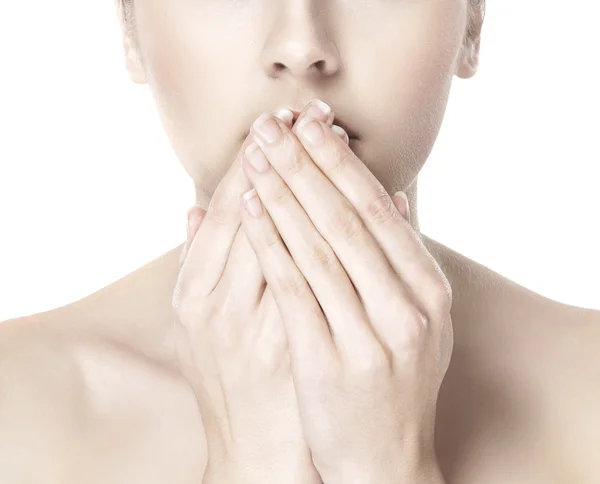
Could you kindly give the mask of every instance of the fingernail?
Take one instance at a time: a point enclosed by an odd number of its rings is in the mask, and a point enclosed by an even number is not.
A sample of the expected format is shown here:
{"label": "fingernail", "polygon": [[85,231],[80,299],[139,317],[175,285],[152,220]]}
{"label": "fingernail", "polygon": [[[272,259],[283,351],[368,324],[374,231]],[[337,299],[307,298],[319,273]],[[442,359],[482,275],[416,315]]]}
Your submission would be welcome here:
{"label": "fingernail", "polygon": [[317,119],[327,124],[329,116],[331,112],[331,108],[325,103],[317,99],[311,102],[310,106],[303,116],[300,120],[296,122],[296,130],[301,131],[307,123],[314,119]]}
{"label": "fingernail", "polygon": [[188,230],[188,238],[194,230],[199,226],[206,212],[205,210],[198,205],[195,205],[189,209],[187,213],[187,218],[188,222],[187,226]]}
{"label": "fingernail", "polygon": [[257,192],[255,188],[254,188],[242,194],[242,198],[247,211],[253,216],[256,217],[260,216],[262,213],[262,205],[258,197]]}
{"label": "fingernail", "polygon": [[405,192],[401,191],[397,191],[394,195],[394,196],[403,200],[403,206],[404,204],[403,210],[404,210],[403,214],[408,221],[410,221],[410,210],[408,198]]}
{"label": "fingernail", "polygon": [[267,113],[262,113],[255,121],[252,126],[254,130],[265,143],[272,144],[276,142],[281,138],[283,134],[277,122]]}
{"label": "fingernail", "polygon": [[331,129],[343,139],[347,143],[349,143],[349,137],[345,130],[339,126],[337,125],[332,125]]}
{"label": "fingernail", "polygon": [[256,142],[246,148],[245,153],[244,152],[246,158],[251,165],[257,172],[262,173],[266,172],[269,168],[270,164],[263,152],[258,146]]}
{"label": "fingernail", "polygon": [[274,116],[275,116],[282,120],[285,124],[289,126],[292,123],[294,115],[293,114],[289,109],[288,109],[283,108],[279,109],[274,112]]}
{"label": "fingernail", "polygon": [[[318,99],[312,101],[312,105],[308,112],[310,116],[313,116],[324,121],[325,122],[331,112],[331,108],[328,104]],[[314,111],[315,107],[318,110]]]}

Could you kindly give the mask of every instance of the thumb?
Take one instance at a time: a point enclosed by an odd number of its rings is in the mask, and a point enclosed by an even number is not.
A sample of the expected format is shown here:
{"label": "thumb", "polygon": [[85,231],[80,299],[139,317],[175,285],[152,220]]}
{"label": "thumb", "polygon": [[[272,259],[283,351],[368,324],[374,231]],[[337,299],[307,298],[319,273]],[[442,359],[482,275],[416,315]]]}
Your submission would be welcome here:
{"label": "thumb", "polygon": [[393,201],[396,207],[407,221],[410,225],[410,209],[409,205],[408,198],[405,192],[401,191],[397,191],[392,198]]}
{"label": "thumb", "polygon": [[190,247],[197,232],[206,213],[206,210],[202,209],[199,205],[194,205],[188,210],[187,215],[187,227],[186,231],[187,235],[187,238],[181,253],[180,258],[180,267],[182,266],[187,256]]}

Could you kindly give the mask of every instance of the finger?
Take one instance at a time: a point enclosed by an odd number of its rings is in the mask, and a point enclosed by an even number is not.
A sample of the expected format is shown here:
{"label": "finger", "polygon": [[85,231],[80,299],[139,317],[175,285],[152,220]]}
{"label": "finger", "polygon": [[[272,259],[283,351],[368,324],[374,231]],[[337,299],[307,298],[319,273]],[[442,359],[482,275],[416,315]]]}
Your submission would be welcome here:
{"label": "finger", "polygon": [[206,212],[200,206],[196,205],[189,210],[188,211],[188,221],[186,230],[187,234],[187,237],[182,249],[179,260],[179,270],[172,297],[172,306],[175,310],[178,308],[181,295],[181,287],[184,280],[182,276],[183,267],[187,259],[190,247],[193,242],[198,229]]}
{"label": "finger", "polygon": [[[308,283],[287,250],[273,221],[260,202],[254,188],[240,198],[240,210],[243,228],[263,271],[266,281],[279,310],[286,331],[292,368],[295,374],[300,374],[309,367],[318,368],[332,367],[336,360],[336,350],[328,326],[327,321]],[[246,203],[260,210],[251,215],[248,211]]]}
{"label": "finger", "polygon": [[[310,285],[328,320],[332,336],[338,348],[348,357],[361,345],[375,347],[380,345],[369,323],[365,310],[347,273],[329,243],[324,238],[321,229],[315,227],[314,220],[309,217],[292,192],[276,170],[271,168],[265,159],[266,172],[257,172],[244,160],[243,165],[251,181],[297,266]],[[261,149],[257,147],[256,152],[260,158],[264,156]],[[293,142],[281,139],[281,144],[289,145]],[[367,273],[368,262],[362,270],[363,275]],[[321,207],[319,217],[326,211]],[[304,176],[298,172],[297,177]],[[383,260],[390,271],[389,265]],[[325,220],[323,226],[329,222]]]}
{"label": "finger", "polygon": [[[189,267],[193,267],[193,281],[189,278],[189,284],[193,286],[195,293],[201,296],[208,296],[215,288],[221,279],[237,233],[241,224],[238,201],[241,194],[252,188],[250,183],[241,166],[241,158],[245,149],[253,140],[249,133],[238,151],[234,161],[219,184],[214,193],[197,235],[191,245],[187,256],[191,261],[182,268],[182,278],[188,282],[187,273]],[[248,266],[239,268],[251,281],[260,281],[262,277],[259,272],[259,267],[250,260]],[[285,121],[291,123],[291,119],[287,117]]]}
{"label": "finger", "polygon": [[[260,266],[242,228],[240,223],[216,291],[222,295],[217,298],[221,300],[229,299],[232,305],[246,311],[255,311],[261,302],[267,284]],[[278,117],[286,126],[291,126],[293,118],[293,113],[286,109],[274,110],[274,116]]]}
{"label": "finger", "polygon": [[[186,263],[182,269],[182,277],[192,285],[195,293],[201,296],[208,296],[216,286],[221,276],[236,233],[241,223],[237,210],[237,204],[232,203],[237,199],[237,192],[241,193],[251,188],[248,180],[240,166],[241,154],[252,139],[249,135],[243,143],[232,164],[214,192],[203,220],[193,241],[190,245]],[[187,274],[189,270],[193,271],[189,278]]]}
{"label": "finger", "polygon": [[[333,125],[334,113],[330,112],[329,114],[323,117],[318,117],[326,124],[331,127],[334,132],[346,143],[349,144],[349,137],[344,129],[337,125]],[[312,111],[312,106],[313,102],[309,102],[305,107],[302,112],[300,112],[297,119],[295,119],[291,130],[293,132],[296,134],[296,127],[301,124],[303,119],[308,115],[313,116],[322,116],[321,111]]]}
{"label": "finger", "polygon": [[311,117],[316,118],[320,120],[329,126],[332,126],[334,117],[335,116],[332,110],[327,114],[324,114],[323,110],[318,108],[320,101],[318,100],[313,100],[308,103],[298,115],[297,119],[294,120],[293,128],[292,126],[291,131],[297,135],[298,126],[300,126],[306,117]]}
{"label": "finger", "polygon": [[346,130],[336,124],[333,124],[333,120],[335,116],[332,110],[328,115],[321,118],[322,115],[320,111],[313,111],[312,108],[313,103],[312,101],[306,105],[302,111],[298,114],[298,118],[294,119],[293,125],[291,129],[292,133],[296,134],[296,127],[300,125],[303,119],[307,116],[317,116],[328,126],[330,126],[334,133],[338,135],[346,144],[350,143],[350,138],[346,132]]}
{"label": "finger", "polygon": [[260,304],[267,284],[260,265],[241,225],[240,225],[234,241],[220,281],[214,293],[221,295],[220,300],[230,299],[231,305],[243,311],[255,311]]}
{"label": "finger", "polygon": [[332,125],[331,127],[334,132],[335,133],[341,138],[343,139],[346,144],[349,144],[349,136],[344,129],[337,125]]}
{"label": "finger", "polygon": [[187,218],[188,222],[186,228],[187,226],[187,239],[192,241],[201,223],[203,218],[206,213],[206,210],[202,209],[199,205],[195,205],[189,210]]}
{"label": "finger", "polygon": [[[271,122],[280,127],[280,140],[269,143],[257,133],[256,140],[261,147],[255,151],[260,155],[264,153],[270,163],[266,163],[266,171],[259,173],[244,162],[249,177],[256,188],[280,234],[301,271],[306,277],[327,316],[335,338],[347,349],[356,344],[356,335],[360,334],[368,342],[369,318],[374,325],[389,312],[389,300],[408,299],[407,292],[374,238],[366,228],[353,207],[314,163],[293,133],[272,117],[267,123]],[[340,310],[341,305],[356,316],[353,320],[328,316]],[[351,298],[351,292],[346,289],[351,282],[359,294]],[[339,288],[343,296],[331,292],[330,287]],[[365,309],[369,317],[362,317]]]}
{"label": "finger", "polygon": [[[302,125],[298,126],[299,140],[308,154],[308,159],[314,162],[337,190],[350,202],[385,255],[394,271],[407,287],[418,305],[427,313],[434,314],[439,308],[439,300],[444,297],[444,293],[451,294],[449,283],[434,258],[427,250],[423,242],[404,217],[400,216],[389,195],[376,177],[345,143],[341,143],[331,129],[317,119],[312,121],[322,128],[323,142],[314,145],[303,133]],[[308,207],[312,218],[312,212],[317,210],[316,201],[309,205],[305,205],[305,198],[310,204],[308,187],[292,187],[303,205]],[[313,189],[323,196],[322,203],[330,207],[332,193],[331,189],[315,185]],[[301,177],[291,176],[291,182]]]}
{"label": "finger", "polygon": [[392,198],[396,207],[402,215],[407,221],[410,225],[410,209],[408,199],[406,193],[402,191],[397,191]]}
{"label": "finger", "polygon": [[[187,217],[188,221],[187,228],[187,238],[180,255],[179,266],[181,268],[189,252],[189,248],[206,212],[201,206],[195,204],[188,212]],[[293,114],[287,110],[279,110],[274,114],[284,120],[289,127],[293,120]],[[237,255],[237,259],[245,260],[246,257],[254,258],[254,253],[247,243],[245,247],[241,249],[241,253]],[[336,125],[332,125],[332,130],[348,144],[349,138],[344,129]],[[236,242],[239,242],[237,234],[232,249],[232,253],[238,253],[235,249],[237,247]],[[264,290],[264,283],[257,294],[259,300]],[[329,125],[332,121],[333,117],[332,115],[328,121]],[[298,117],[297,123],[301,121],[302,117]]]}
{"label": "finger", "polygon": [[187,211],[187,220],[186,229],[187,237],[181,252],[179,262],[179,267],[181,268],[185,261],[191,244],[206,212],[199,205],[195,205]]}

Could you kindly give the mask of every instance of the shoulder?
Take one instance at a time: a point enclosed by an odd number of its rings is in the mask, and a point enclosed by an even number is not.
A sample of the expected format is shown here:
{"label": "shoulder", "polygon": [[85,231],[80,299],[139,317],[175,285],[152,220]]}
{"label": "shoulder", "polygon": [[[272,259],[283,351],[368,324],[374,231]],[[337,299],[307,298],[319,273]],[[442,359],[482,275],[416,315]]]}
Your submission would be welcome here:
{"label": "shoulder", "polygon": [[[127,345],[99,333],[96,325],[87,325],[85,320],[73,320],[74,314],[60,311],[0,322],[0,474],[2,483],[33,482],[54,483],[81,482],[100,482],[90,478],[90,471],[113,472],[120,475],[131,471],[144,477],[144,482],[167,482],[170,475],[197,475],[201,470],[203,452],[202,427],[193,394],[181,378]],[[148,468],[147,455],[154,455],[153,465]]]}
{"label": "shoulder", "polygon": [[[69,334],[67,325],[44,313],[43,315],[34,315],[0,322],[0,385],[6,390],[2,393],[5,398],[9,396],[13,397],[35,391],[39,394],[51,385],[57,394],[64,395],[60,390],[65,390],[68,385],[75,392],[81,381],[80,374],[72,355],[72,346],[73,334]],[[5,391],[9,388],[10,392]]]}
{"label": "shoulder", "polygon": [[84,384],[79,368],[72,356],[68,340],[64,333],[64,328],[50,317],[36,315],[0,322],[0,429],[0,473],[3,477],[3,482],[21,482],[33,478],[33,472],[41,472],[36,482],[58,482],[63,476],[59,467],[65,456],[74,451],[71,445],[82,415],[82,402],[85,398]]}
{"label": "shoulder", "polygon": [[[2,398],[0,404],[6,412],[7,404],[16,403],[15,411],[32,412],[42,418],[56,422],[76,419],[84,409],[106,414],[111,412],[117,406],[123,407],[123,401],[136,405],[148,390],[181,385],[181,375],[158,360],[152,358],[138,347],[130,343],[130,337],[121,337],[123,333],[133,331],[125,321],[119,321],[124,327],[121,333],[116,332],[117,323],[110,318],[102,324],[97,313],[84,315],[79,309],[73,311],[67,307],[45,313],[0,322],[0,394]],[[142,330],[139,325],[133,330]]]}
{"label": "shoulder", "polygon": [[600,311],[553,302],[548,310],[547,317],[553,328],[548,336],[541,334],[539,348],[535,356],[542,361],[548,395],[540,409],[553,422],[556,460],[564,463],[564,477],[571,482],[596,482],[600,472],[600,463],[597,458],[597,450],[600,444],[600,362]]}
{"label": "shoulder", "polygon": [[522,463],[537,474],[559,476],[566,482],[594,482],[600,473],[600,465],[594,452],[600,440],[600,311],[565,304],[543,296],[506,278],[490,269],[455,252],[442,250],[444,269],[453,284],[453,298],[452,321],[454,329],[454,346],[451,364],[440,392],[439,411],[440,445],[448,470],[467,456],[474,459],[482,445],[495,445],[494,450],[515,465]]}
{"label": "shoulder", "polygon": [[[197,474],[204,451],[202,426],[194,396],[184,379],[169,368],[128,343],[129,337],[119,339],[114,329],[102,329],[103,313],[84,314],[81,310],[66,307],[46,313],[0,322],[0,474],[2,483],[33,482],[58,483],[91,481],[89,477],[90,467],[104,472],[108,461],[115,467],[113,472],[125,472],[130,465],[142,474],[154,472],[152,479],[149,474],[144,482],[168,482],[168,477],[160,472]],[[153,468],[144,463],[143,455],[154,455]],[[112,317],[105,323],[108,328],[114,322]],[[119,465],[124,455],[129,456],[123,463]]]}
{"label": "shoulder", "polygon": [[554,478],[559,476],[567,482],[592,483],[600,473],[600,467],[595,450],[600,442],[600,321],[600,311],[569,305],[547,298],[518,285],[509,284],[509,288],[498,286],[491,293],[498,298],[502,306],[489,305],[494,329],[487,340],[488,360],[496,382],[504,388],[499,402],[505,402],[508,416],[507,426],[512,427],[522,443],[529,442],[522,450],[526,456],[528,447],[536,457],[540,471],[544,465],[552,468]]}

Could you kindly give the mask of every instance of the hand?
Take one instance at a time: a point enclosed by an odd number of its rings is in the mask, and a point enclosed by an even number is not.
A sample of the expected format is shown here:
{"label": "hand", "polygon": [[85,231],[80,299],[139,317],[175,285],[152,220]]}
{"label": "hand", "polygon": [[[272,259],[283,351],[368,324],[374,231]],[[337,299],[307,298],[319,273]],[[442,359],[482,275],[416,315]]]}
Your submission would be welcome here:
{"label": "hand", "polygon": [[[261,269],[241,227],[238,197],[251,186],[241,166],[241,154],[252,139],[250,135],[243,144],[234,163],[217,189],[205,214],[199,209],[192,210],[192,214],[198,215],[189,231],[180,259],[180,271],[173,295],[176,343],[182,373],[188,380],[196,396],[203,419],[209,455],[204,482],[258,482],[321,483],[303,438],[294,391],[284,330],[279,313],[264,279]],[[286,122],[291,123],[293,114],[288,111]]]}
{"label": "hand", "polygon": [[434,427],[438,392],[449,365],[453,342],[451,319],[452,294],[450,284],[419,236],[402,216],[381,184],[354,153],[321,120],[314,120],[315,133],[323,135],[320,143],[312,144],[302,133],[301,124],[293,127],[297,135],[282,123],[276,122],[281,134],[279,140],[270,143],[256,135],[257,153],[267,159],[266,171],[259,173],[244,159],[243,166],[262,203],[262,210],[256,218],[240,207],[242,223],[282,317],[286,333],[302,427],[316,467],[326,484],[341,482],[424,482],[424,473],[441,479],[434,449]]}

